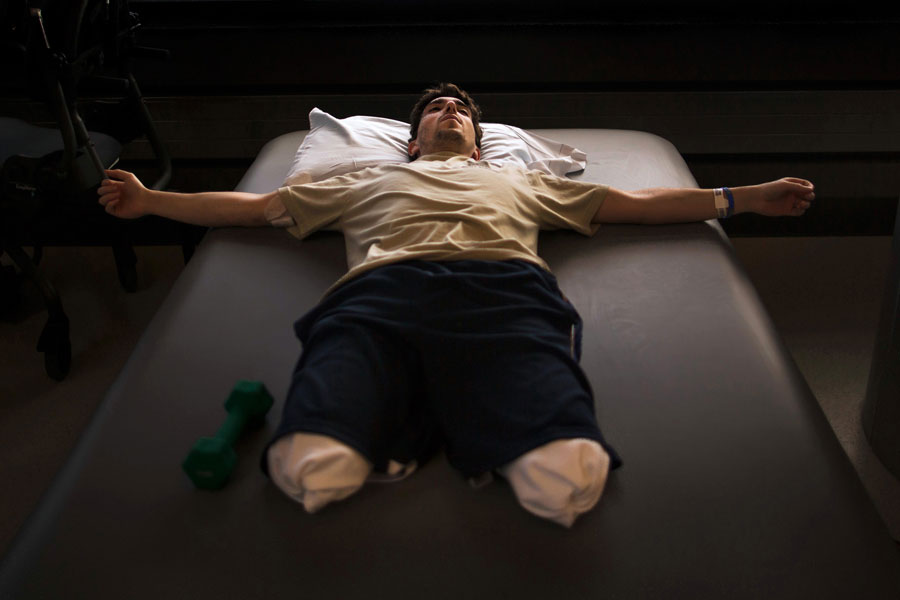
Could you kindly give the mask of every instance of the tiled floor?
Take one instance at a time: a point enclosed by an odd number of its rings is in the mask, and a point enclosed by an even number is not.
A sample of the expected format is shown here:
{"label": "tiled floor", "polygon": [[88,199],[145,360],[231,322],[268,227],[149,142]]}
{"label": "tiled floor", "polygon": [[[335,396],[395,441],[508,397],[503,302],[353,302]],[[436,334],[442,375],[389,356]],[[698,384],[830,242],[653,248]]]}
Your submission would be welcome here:
{"label": "tiled floor", "polygon": [[[139,291],[128,295],[118,286],[111,251],[101,248],[46,248],[42,267],[59,289],[72,326],[73,366],[67,379],[57,384],[45,376],[41,356],[33,350],[45,319],[39,297],[29,288],[14,322],[0,321],[0,440],[0,481],[6,482],[7,490],[0,498],[0,555],[5,551],[72,449],[91,416],[183,267],[181,249],[177,247],[138,247]],[[860,404],[864,395],[889,256],[891,240],[885,237],[855,238],[741,238],[733,240],[737,254],[746,267],[774,321],[895,539],[900,539],[900,481],[889,473],[870,451],[860,427]]]}

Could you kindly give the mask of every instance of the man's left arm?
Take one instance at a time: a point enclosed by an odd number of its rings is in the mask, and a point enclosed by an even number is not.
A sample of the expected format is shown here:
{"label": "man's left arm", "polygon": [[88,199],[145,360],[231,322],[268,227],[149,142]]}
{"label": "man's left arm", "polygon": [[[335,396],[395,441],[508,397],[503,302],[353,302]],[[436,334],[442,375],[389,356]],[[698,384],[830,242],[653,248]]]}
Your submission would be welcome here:
{"label": "man's left arm", "polygon": [[[661,188],[627,192],[610,188],[604,200],[592,219],[593,223],[615,223],[658,224],[702,221],[717,218],[719,214],[716,207],[715,190],[708,189]],[[730,188],[734,204],[733,214],[751,212],[767,216],[802,216],[815,198],[813,183],[797,178],[784,178],[776,181],[756,185]]]}

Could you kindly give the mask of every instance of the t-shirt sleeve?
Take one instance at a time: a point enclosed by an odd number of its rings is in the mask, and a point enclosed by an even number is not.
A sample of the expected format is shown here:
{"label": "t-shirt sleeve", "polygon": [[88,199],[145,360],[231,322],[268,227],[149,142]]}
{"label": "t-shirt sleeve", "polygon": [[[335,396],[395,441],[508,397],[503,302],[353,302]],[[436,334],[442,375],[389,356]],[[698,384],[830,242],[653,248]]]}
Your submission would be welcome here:
{"label": "t-shirt sleeve", "polygon": [[293,220],[293,224],[288,226],[288,231],[301,240],[317,230],[329,228],[339,229],[338,222],[354,196],[364,184],[361,178],[362,171],[349,174],[334,177],[313,183],[301,183],[279,188],[277,196],[287,213]]}
{"label": "t-shirt sleeve", "polygon": [[541,229],[571,229],[586,235],[593,235],[599,228],[599,224],[591,222],[606,197],[608,186],[589,182],[584,182],[551,175],[538,171],[528,171],[527,177],[533,193],[533,199],[536,204],[535,209]]}

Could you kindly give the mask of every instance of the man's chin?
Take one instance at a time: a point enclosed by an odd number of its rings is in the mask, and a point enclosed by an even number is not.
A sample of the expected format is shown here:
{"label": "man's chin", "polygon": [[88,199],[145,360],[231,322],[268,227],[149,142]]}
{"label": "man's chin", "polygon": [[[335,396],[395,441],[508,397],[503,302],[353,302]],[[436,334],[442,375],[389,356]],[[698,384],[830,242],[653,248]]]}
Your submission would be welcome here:
{"label": "man's chin", "polygon": [[433,154],[443,152],[451,152],[462,155],[471,156],[475,149],[471,142],[466,137],[462,131],[453,129],[447,129],[436,132],[432,138],[420,146],[419,150],[419,155]]}
{"label": "man's chin", "polygon": [[433,152],[439,152],[450,151],[462,154],[466,154],[465,150],[467,146],[466,139],[462,132],[455,130],[443,130],[436,134],[433,141],[434,148]]}
{"label": "man's chin", "polygon": [[461,144],[465,142],[465,137],[462,131],[458,129],[441,129],[435,133],[435,140],[436,144]]}

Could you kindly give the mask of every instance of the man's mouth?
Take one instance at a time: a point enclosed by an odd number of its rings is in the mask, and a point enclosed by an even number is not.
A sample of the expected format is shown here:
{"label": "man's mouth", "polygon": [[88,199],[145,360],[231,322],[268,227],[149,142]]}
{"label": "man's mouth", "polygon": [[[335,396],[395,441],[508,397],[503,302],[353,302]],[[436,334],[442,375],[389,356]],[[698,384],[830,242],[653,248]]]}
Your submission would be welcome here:
{"label": "man's mouth", "polygon": [[446,120],[451,119],[455,121],[460,124],[462,124],[462,122],[460,118],[455,116],[456,115],[448,115],[440,119],[441,123],[442,122]]}

